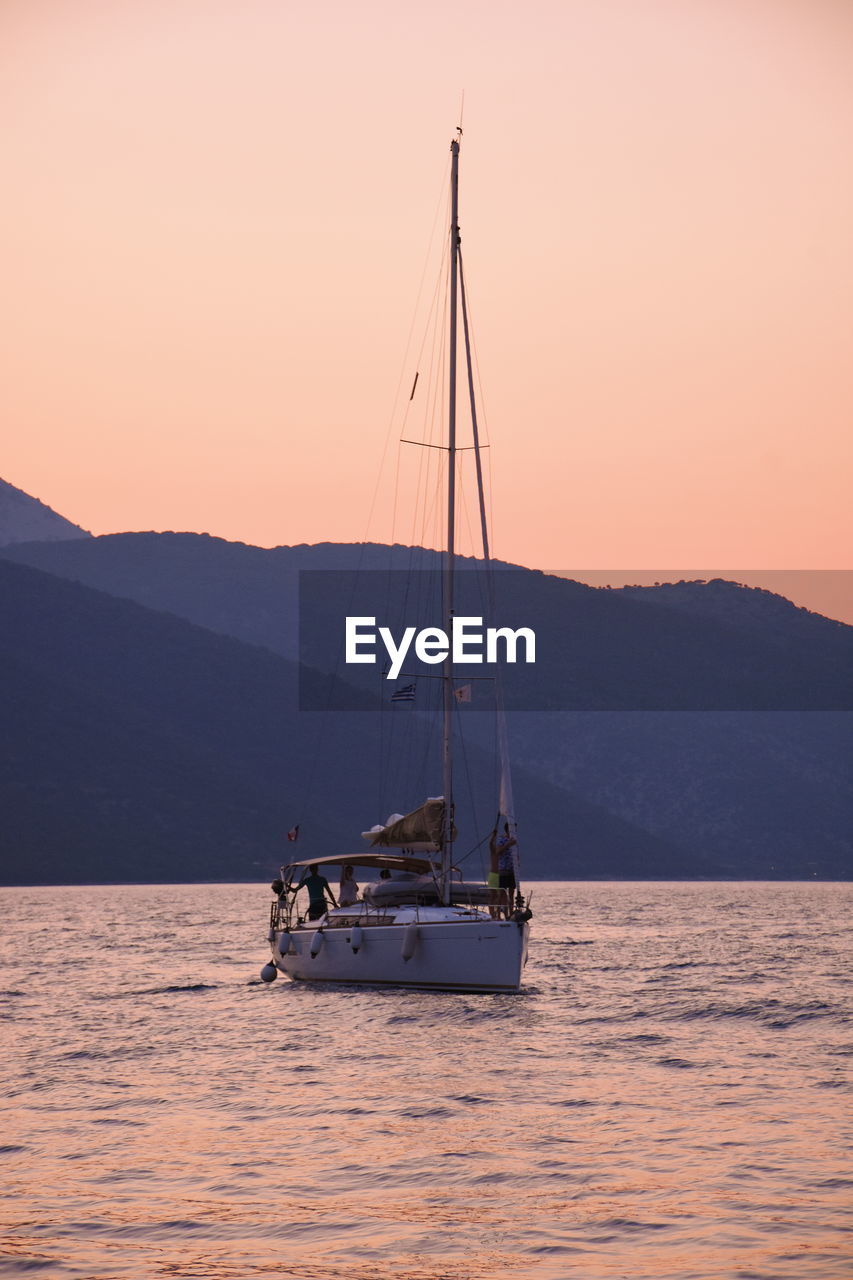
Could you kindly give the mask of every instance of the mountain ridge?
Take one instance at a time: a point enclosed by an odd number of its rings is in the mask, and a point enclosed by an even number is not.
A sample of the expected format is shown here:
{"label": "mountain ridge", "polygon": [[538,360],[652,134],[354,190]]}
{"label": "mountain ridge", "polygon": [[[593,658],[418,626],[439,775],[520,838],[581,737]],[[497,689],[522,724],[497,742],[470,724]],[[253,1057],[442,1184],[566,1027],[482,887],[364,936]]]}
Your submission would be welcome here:
{"label": "mountain ridge", "polygon": [[[361,843],[358,833],[386,815],[377,801],[373,760],[381,751],[381,728],[375,715],[353,712],[336,719],[322,752],[318,751],[316,718],[297,712],[295,664],[263,648],[211,632],[165,611],[157,611],[0,558],[0,591],[7,606],[0,615],[0,697],[5,732],[0,740],[0,879],[6,883],[57,883],[267,879],[292,852],[283,835],[298,820],[303,824],[302,855],[352,849]],[[628,821],[520,769],[516,783],[520,801],[527,807],[528,875],[579,870],[592,879],[645,870],[669,879],[683,863],[683,855],[669,840],[652,837]],[[471,742],[465,764],[479,793],[496,792],[493,759]],[[564,850],[548,850],[553,830],[572,830],[590,851],[581,864]],[[399,770],[399,795],[414,807],[429,789],[421,776]],[[460,798],[459,822],[469,832],[462,858],[485,820]],[[320,761],[327,785],[307,803],[305,777]],[[416,734],[413,762],[422,755],[429,734]]]}
{"label": "mountain ridge", "polygon": [[89,532],[59,514],[43,502],[0,478],[0,549],[19,543],[87,538],[92,536]]}
{"label": "mountain ridge", "polygon": [[[532,866],[545,876],[645,878],[655,866],[670,878],[702,876],[759,878],[847,877],[852,866],[853,788],[844,762],[853,758],[852,717],[846,712],[602,712],[578,710],[510,713],[512,752],[527,782],[519,788],[519,812],[533,844]],[[221,671],[220,684],[231,685],[232,677],[205,637],[237,643],[234,671],[243,670],[247,646],[290,664],[287,687],[289,734],[304,745],[306,712],[291,719],[296,696],[296,666],[286,656],[299,640],[294,609],[298,565],[388,561],[388,547],[303,544],[288,561],[288,554],[189,534],[139,534],[10,549],[5,561],[41,576],[41,613],[59,635],[69,630],[56,594],[76,575],[99,579],[102,600],[137,607],[145,627],[192,623],[199,648],[195,666]],[[245,762],[226,763],[230,746],[210,773],[210,793],[245,795],[260,845],[293,824],[263,763],[261,794],[245,777]],[[67,661],[60,653],[53,668],[31,675],[33,648],[15,622],[16,607],[7,609],[7,704],[15,702],[12,659],[39,685],[29,691],[37,706],[50,699],[46,688]],[[175,734],[156,686],[134,705],[134,717],[150,703],[165,714],[165,753],[180,762],[179,738],[189,771],[197,808],[205,805],[204,774],[187,725]],[[847,646],[852,630],[774,598],[770,605],[795,621],[795,633]],[[529,587],[582,603],[595,590],[573,582],[555,587],[555,580],[530,570]],[[183,831],[184,851],[200,818],[182,810],[157,774],[169,820]],[[126,694],[107,672],[92,670],[89,691],[112,688],[114,719],[128,716]],[[466,720],[472,746],[490,750],[489,717],[476,714]],[[436,553],[397,547],[396,557],[435,567]],[[244,836],[232,813],[217,824],[239,844]],[[78,822],[74,804],[94,805],[65,788],[68,821]],[[183,856],[181,879],[203,874],[196,859]],[[21,562],[45,559],[64,571],[64,578]],[[350,761],[332,752],[327,763],[346,778]],[[350,736],[358,712],[344,712],[335,721]],[[643,606],[643,616],[666,622],[672,611]],[[25,743],[30,726],[20,707],[15,730]],[[154,752],[150,718],[140,726],[140,739]],[[725,601],[762,599],[725,588]],[[364,756],[364,742],[347,737],[354,757]],[[109,772],[97,741],[86,749]],[[73,740],[59,722],[53,728],[73,751]],[[131,772],[145,769],[121,747]],[[69,718],[85,726],[85,714],[72,706]],[[346,831],[361,802],[353,793]],[[38,789],[37,765],[31,758],[30,786]],[[245,734],[245,708],[239,712],[229,703]],[[532,823],[523,805],[541,806]],[[228,863],[219,878],[234,878],[233,862]],[[610,820],[626,823],[617,838]],[[89,643],[78,628],[76,648]],[[624,613],[618,597],[607,607]],[[269,826],[258,817],[258,810],[269,812]],[[270,701],[256,691],[255,706]],[[44,708],[34,718],[44,729]],[[370,821],[386,816],[373,807]],[[143,806],[143,826],[152,827]]]}
{"label": "mountain ridge", "polygon": [[[605,589],[501,563],[496,574],[499,607],[503,603],[518,624],[537,625],[542,640],[535,670],[508,672],[507,705],[526,709],[599,710],[848,709],[853,707],[853,627],[819,615],[763,590],[717,580],[652,588]],[[81,542],[35,543],[0,549],[0,555],[179,616],[294,659],[308,651],[313,665],[333,669],[337,647],[325,638],[343,633],[340,608],[358,574],[361,595],[381,608],[388,575],[431,574],[437,587],[441,554],[427,549],[379,544],[305,544],[267,549],[191,533],[133,533],[106,535]],[[304,609],[300,636],[299,573],[319,569],[323,588],[313,620]],[[466,557],[458,580],[459,612],[467,595],[476,606],[478,561]],[[365,676],[350,672],[349,681],[357,685]]]}

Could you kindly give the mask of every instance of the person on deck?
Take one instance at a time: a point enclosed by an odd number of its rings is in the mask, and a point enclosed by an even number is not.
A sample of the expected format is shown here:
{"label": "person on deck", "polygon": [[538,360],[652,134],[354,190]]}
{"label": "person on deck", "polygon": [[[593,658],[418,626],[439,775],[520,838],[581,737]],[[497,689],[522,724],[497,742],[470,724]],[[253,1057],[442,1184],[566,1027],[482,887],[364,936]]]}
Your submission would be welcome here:
{"label": "person on deck", "polygon": [[490,840],[490,855],[497,858],[498,883],[500,891],[500,906],[508,920],[512,911],[513,893],[517,886],[514,859],[512,852],[517,843],[515,837],[511,835],[509,823],[505,821],[503,834],[499,837],[497,827],[493,830]]}
{"label": "person on deck", "polygon": [[345,865],[342,870],[339,888],[338,902],[341,907],[348,907],[354,905],[358,900],[359,887],[354,878],[353,865]]}
{"label": "person on deck", "polygon": [[321,918],[326,912],[326,901],[327,897],[333,907],[337,905],[336,901],[326,878],[319,874],[318,864],[312,864],[303,875],[297,887],[297,891],[303,887],[307,888],[309,896],[308,919],[313,920]]}

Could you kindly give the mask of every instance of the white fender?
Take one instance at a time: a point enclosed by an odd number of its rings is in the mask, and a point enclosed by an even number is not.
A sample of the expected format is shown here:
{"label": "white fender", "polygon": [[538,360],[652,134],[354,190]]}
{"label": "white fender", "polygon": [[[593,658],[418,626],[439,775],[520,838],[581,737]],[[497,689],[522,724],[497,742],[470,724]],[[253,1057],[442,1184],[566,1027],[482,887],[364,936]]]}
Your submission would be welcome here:
{"label": "white fender", "polygon": [[261,980],[266,983],[269,983],[273,981],[277,978],[278,972],[276,967],[273,963],[268,963],[261,969],[260,974]]}
{"label": "white fender", "polygon": [[406,962],[412,958],[416,948],[419,936],[419,927],[417,923],[413,922],[406,927],[404,934],[402,949],[401,953],[402,959]]}
{"label": "white fender", "polygon": [[267,936],[267,940],[269,943],[273,943],[275,938],[275,931],[271,928],[268,932]]}
{"label": "white fender", "polygon": [[362,928],[359,923],[352,927],[350,940],[353,953],[357,953],[361,947],[363,939],[362,932]]}
{"label": "white fender", "polygon": [[313,936],[310,946],[310,953],[311,957],[316,957],[323,945],[324,941],[324,934],[322,930],[318,929]]}
{"label": "white fender", "polygon": [[283,956],[289,952],[291,938],[289,931],[283,931],[279,936],[278,943],[279,953]]}

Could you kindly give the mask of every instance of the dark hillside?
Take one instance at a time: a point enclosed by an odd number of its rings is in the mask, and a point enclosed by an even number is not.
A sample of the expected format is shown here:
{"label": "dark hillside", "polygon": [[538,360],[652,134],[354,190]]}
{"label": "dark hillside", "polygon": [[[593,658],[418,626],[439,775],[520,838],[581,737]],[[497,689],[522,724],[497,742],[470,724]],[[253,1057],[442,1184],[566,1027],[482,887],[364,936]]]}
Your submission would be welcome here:
{"label": "dark hillside", "polygon": [[[283,836],[294,821],[302,822],[302,856],[363,848],[358,834],[392,809],[417,805],[429,789],[417,764],[424,758],[428,726],[417,724],[409,771],[397,767],[394,799],[381,795],[376,766],[383,748],[381,719],[374,713],[310,714],[297,711],[295,666],[273,653],[24,566],[0,561],[0,703],[3,731],[0,740],[0,877],[5,883],[224,880],[267,878],[290,851]],[[521,770],[517,779],[518,802],[530,816],[523,826],[529,875],[675,875],[684,863],[671,841],[650,836],[626,820]],[[476,844],[490,823],[495,782],[493,754],[469,745],[465,767],[480,805],[477,829],[463,793],[459,799],[460,856]],[[471,865],[482,871],[480,854]]]}
{"label": "dark hillside", "polygon": [[[498,574],[498,615],[501,622],[534,627],[538,638],[537,664],[510,672],[507,704],[520,710],[689,711],[853,710],[853,628],[798,608],[770,592],[719,581],[608,591],[525,569]],[[201,535],[144,533],[115,535],[66,543],[40,543],[3,549],[2,555],[158,609],[168,610],[212,630],[267,647],[290,659],[299,655],[298,583],[302,568],[329,572],[329,589],[308,623],[307,647],[323,670],[333,667],[348,601],[357,597],[360,611],[383,613],[391,577],[401,624],[406,581],[412,570],[437,570],[438,554],[418,548],[326,544],[261,549]],[[483,613],[479,575],[461,574],[459,609]],[[350,669],[349,683],[364,681],[366,669]],[[327,657],[320,652],[324,637],[331,637]]]}
{"label": "dark hillside", "polygon": [[[531,843],[545,871],[556,876],[566,864],[573,874],[657,874],[652,868],[663,850],[679,857],[682,875],[849,876],[853,867],[853,630],[766,592],[726,582],[687,582],[659,587],[604,591],[525,570],[505,575],[520,613],[542,622],[562,641],[553,654],[547,679],[535,672],[533,688],[539,706],[549,698],[564,710],[518,712],[510,717],[514,759],[529,771],[518,790],[519,813],[542,835]],[[390,567],[436,570],[436,553],[414,548],[328,544],[266,550],[192,534],[130,534],[2,549],[9,557],[162,609],[221,634],[263,645],[292,658],[297,651],[299,569],[323,569],[330,580],[359,566],[375,572]],[[357,731],[349,711],[339,718],[337,736],[359,761],[372,755],[377,725],[366,716]],[[263,813],[281,813],[285,828],[292,822],[293,794],[279,795],[283,785],[265,750],[254,751],[259,775],[279,778],[273,801],[260,802]],[[466,718],[469,735],[491,752],[489,717]],[[296,742],[307,756],[305,721],[288,719],[289,749]],[[365,684],[360,694],[347,684],[349,706],[375,699],[376,684]],[[537,785],[554,788],[533,815],[527,801]],[[603,834],[605,818],[630,824],[626,838]],[[197,734],[205,711],[189,716],[182,737]],[[340,593],[327,591],[317,629],[321,636],[326,609]],[[299,762],[285,755],[288,780],[298,777]],[[248,827],[234,824],[233,841],[246,844]],[[372,798],[377,785],[366,769],[361,781]],[[243,767],[234,760],[232,791]],[[352,831],[352,810],[339,812]],[[257,786],[251,769],[244,786]]]}

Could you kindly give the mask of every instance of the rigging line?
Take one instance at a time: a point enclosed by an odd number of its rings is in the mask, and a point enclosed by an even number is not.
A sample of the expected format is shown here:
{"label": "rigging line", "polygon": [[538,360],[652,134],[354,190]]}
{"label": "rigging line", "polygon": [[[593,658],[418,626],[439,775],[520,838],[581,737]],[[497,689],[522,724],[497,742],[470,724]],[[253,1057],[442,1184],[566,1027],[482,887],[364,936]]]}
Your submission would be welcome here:
{"label": "rigging line", "polygon": [[[433,457],[431,451],[423,450],[422,455],[426,460],[419,474],[419,484],[415,509],[413,511],[412,545],[426,545],[426,528],[432,505],[435,500],[434,489]],[[441,332],[436,336],[437,364],[435,377],[431,382],[431,402],[428,408],[429,416],[423,427],[430,437],[434,434],[435,428],[436,406],[439,394],[444,383],[444,363],[442,351],[444,343],[444,324]],[[436,469],[440,482],[443,475],[444,458],[440,456],[436,461]],[[420,514],[420,531],[416,528]]]}
{"label": "rigging line", "polygon": [[[325,732],[335,686],[343,664],[342,659],[345,648],[345,638],[343,635],[339,640],[334,665],[328,675],[325,704],[320,720],[314,753],[310,763],[308,779],[303,795],[301,808],[306,812],[310,812],[310,803],[312,798],[317,769],[325,736]],[[359,578],[362,572],[361,566],[366,547],[363,543],[360,549],[357,567],[352,577],[346,614],[351,614],[359,584]]]}
{"label": "rigging line", "polygon": [[[513,808],[511,774],[509,762],[508,737],[504,699],[503,684],[499,667],[496,673],[495,693],[496,709],[496,738],[501,762],[498,804]],[[488,573],[487,581],[493,618],[495,610],[495,579],[490,560],[485,511],[485,496],[483,490],[479,451],[476,455],[478,483],[478,493],[483,530],[484,556]],[[473,377],[465,289],[462,285],[463,314],[465,321],[465,339],[472,412],[472,420],[475,442],[477,438],[476,416],[473,390]],[[519,875],[518,848],[517,843],[514,847],[513,860],[517,876]],[[505,815],[517,830],[514,813]],[[477,369],[479,380],[479,365]]]}
{"label": "rigging line", "polygon": [[[449,282],[449,266],[445,286],[445,294],[438,348],[439,355],[437,373],[434,384],[434,394],[429,433],[431,439],[437,425],[440,440],[445,438],[445,419],[444,415],[445,391],[448,376],[446,362]],[[420,540],[423,546],[427,541],[427,524],[431,517],[433,524],[430,546],[437,547],[443,545],[439,530],[439,507],[446,477],[446,458],[440,455],[436,465],[436,478],[430,490],[431,497],[425,491]]]}
{"label": "rigging line", "polygon": [[424,795],[415,793],[420,792],[428,775],[426,767],[429,759],[435,756],[433,740],[436,724],[435,710],[431,695],[433,691],[418,685],[421,698],[428,697],[423,710],[410,707],[400,709],[405,722],[398,736],[401,740],[399,749],[389,758],[387,804],[393,812],[401,806],[401,797],[406,796],[409,809],[422,802]]}
{"label": "rigging line", "polygon": [[482,466],[480,454],[478,424],[477,419],[467,301],[461,247],[458,252],[460,282],[467,375],[469,391],[472,433],[475,451],[475,460],[480,510],[483,557],[488,567],[489,561],[489,544],[485,505],[483,497],[483,485]]}
{"label": "rigging line", "polygon": [[460,866],[483,846],[490,837],[490,832],[489,835],[482,837],[480,841],[466,852],[467,853],[455,860],[455,865]]}
{"label": "rigging line", "polygon": [[[393,758],[393,766],[385,775],[394,785],[398,774],[403,779],[412,760],[415,747],[416,728],[411,717],[404,716],[405,723],[397,724],[398,716],[392,722],[392,731],[388,739],[387,749],[390,763]],[[446,259],[448,251],[446,245],[443,250],[439,273],[432,296],[418,354],[418,365],[422,363],[426,343],[431,336],[428,389],[434,381],[432,374],[436,361],[436,351],[440,349],[439,327],[443,322],[443,310],[440,305],[442,286],[446,273]],[[403,617],[408,618],[412,583],[416,586],[415,595],[420,599],[420,576],[413,574],[418,510],[422,509],[421,494],[430,492],[430,460],[418,459],[416,496],[412,511],[413,524],[407,558],[408,570],[405,575],[405,586],[403,602]],[[395,518],[394,529],[396,537],[396,514],[399,500],[402,453],[398,443],[395,483]],[[425,423],[430,420],[430,398],[429,393],[423,411]],[[392,787],[388,793],[389,803],[396,808],[398,799]],[[389,582],[388,607],[390,616],[390,592],[393,552],[389,562]],[[405,407],[403,426],[408,422],[410,402]]]}
{"label": "rigging line", "polygon": [[[389,766],[387,771],[388,787],[387,799],[391,807],[396,810],[399,806],[401,791],[411,792],[415,776],[422,778],[425,772],[424,765],[416,776],[413,766],[419,742],[424,731],[424,719],[419,708],[414,714],[405,713],[392,716],[392,725],[396,731],[389,742]],[[434,570],[420,568],[405,574],[403,618],[407,621],[422,621],[424,613],[424,602],[436,594],[434,587]],[[431,693],[421,685],[421,706],[425,695],[431,703]],[[410,559],[414,557],[419,549],[410,548]],[[416,598],[412,607],[409,602],[412,594]],[[428,717],[432,714],[432,708],[427,706]],[[425,756],[429,751],[428,744],[424,749]],[[419,804],[422,797],[416,797]],[[395,750],[394,743],[399,743]],[[413,678],[407,674],[406,679]]]}
{"label": "rigging line", "polygon": [[[380,684],[379,717],[379,766],[377,772],[377,813],[381,813],[382,805],[382,779],[384,775],[385,763],[386,718],[385,713],[385,700],[381,688],[382,683],[384,683],[384,673],[378,676]],[[375,821],[380,822],[379,817]]]}
{"label": "rigging line", "polygon": [[[423,424],[422,433],[426,432],[435,412],[436,378],[436,368],[443,330],[443,312],[447,309],[438,305],[442,279],[439,279],[436,291],[436,305],[432,320],[432,341],[430,351],[428,371],[428,381],[429,393],[423,403]],[[418,464],[417,484],[412,512],[412,524],[410,538],[410,546],[417,543],[417,522],[421,501],[422,486],[428,484],[429,461],[421,457]],[[445,270],[443,257],[442,262],[442,278]]]}
{"label": "rigging line", "polygon": [[401,771],[415,727],[413,723],[414,706],[408,702],[394,706],[389,706],[389,715],[391,723],[385,776],[385,789],[380,807],[379,820],[384,822],[386,813],[399,811],[401,807],[407,811],[407,806],[401,803]]}
{"label": "rigging line", "polygon": [[[483,572],[477,574],[478,595],[485,613],[494,615],[494,594],[491,568],[487,517],[485,508],[481,450],[490,446],[480,444],[471,352],[471,336],[469,322],[468,303],[461,247],[459,257],[460,292],[462,305],[463,327],[472,436],[474,443],[472,447],[475,455],[476,482],[482,551]],[[474,557],[478,555],[471,525],[470,515],[463,488],[463,513]],[[488,621],[494,621],[493,615]]]}
{"label": "rigging line", "polygon": [[419,568],[415,570],[412,576],[415,588],[416,613],[415,617],[420,624],[434,622],[437,593],[437,575],[434,554],[420,549],[421,553],[418,557]]}
{"label": "rigging line", "polygon": [[[476,588],[481,603],[485,604],[484,613],[494,615],[494,593],[491,586],[488,528],[483,495],[483,482],[480,452],[486,446],[480,445],[471,356],[470,332],[462,253],[459,249],[459,269],[462,312],[471,426],[476,474],[476,482],[482,551],[478,553],[471,523],[471,515],[464,485],[461,489],[463,518],[474,557],[481,560],[484,569],[476,575]],[[488,621],[494,621],[492,615]]]}
{"label": "rigging line", "polygon": [[[383,757],[384,772],[382,776],[387,779],[386,799],[397,810],[397,777],[405,772],[403,762],[411,753],[413,740],[416,728],[410,707],[401,708],[399,712],[391,714],[391,730],[388,740],[388,751],[387,766]],[[410,617],[409,602],[412,579],[412,573],[407,571],[404,575],[404,588],[402,604],[402,620]],[[399,578],[400,571],[389,569],[387,580],[386,611],[390,623],[392,619],[392,581],[396,582]]]}
{"label": "rigging line", "polygon": [[[436,705],[438,689],[436,686],[427,690],[428,703],[426,711],[420,722],[422,730],[420,759],[415,769],[415,753],[413,748],[411,756],[411,776],[421,780],[429,778],[428,769],[429,761],[435,761],[440,707]],[[436,790],[431,784],[429,790]]]}
{"label": "rigging line", "polygon": [[367,542],[378,493],[387,450],[396,416],[400,393],[408,361],[410,348],[429,262],[432,255],[442,201],[448,186],[447,174],[450,166],[450,159],[445,159],[442,168],[442,181],[433,217],[427,251],[424,261],[399,376],[385,438],[381,460],[365,525],[365,535],[362,541]]}
{"label": "rigging line", "polygon": [[[500,745],[499,739],[500,733],[500,708],[496,695],[494,705],[494,718],[493,716],[494,734],[493,773],[494,793],[497,798],[497,804],[499,807],[500,799],[500,778],[501,774]],[[498,812],[498,820],[500,816]]]}
{"label": "rigging line", "polygon": [[[417,447],[440,449],[446,452],[449,452],[449,446],[429,443],[401,438],[399,443],[413,445]],[[467,446],[457,446],[455,448],[455,452],[459,453],[473,451],[478,448],[483,449],[489,448],[489,445]]]}
{"label": "rigging line", "polygon": [[[405,374],[429,263],[432,256],[441,207],[448,185],[447,176],[450,160],[446,158],[442,167],[442,180],[433,218],[429,242],[423,265],[416,300],[408,333],[404,357],[401,367],[385,437],[381,459],[365,524],[365,534],[361,544],[353,580],[350,602],[350,607],[353,601],[359,576],[362,572],[369,535],[384,470],[386,458]],[[333,673],[329,677],[325,709],[317,730],[315,747],[310,760],[308,777],[304,787],[301,808],[307,808],[313,794],[317,768],[325,736],[326,723],[332,699],[335,680],[340,670],[343,644],[337,656]],[[446,252],[446,245],[442,251],[442,258]],[[398,487],[395,483],[395,498]]]}
{"label": "rigging line", "polygon": [[[485,394],[482,382],[472,309],[470,315],[471,346],[478,393],[478,398],[481,409],[481,418],[483,423],[486,440],[490,438]],[[487,458],[488,484],[488,527],[491,531],[493,545],[494,541],[495,528],[493,498],[493,482],[491,452]],[[494,545],[490,549],[490,557],[494,560]],[[468,296],[466,289],[466,301]]]}
{"label": "rigging line", "polygon": [[[430,775],[429,769],[430,763],[434,764],[438,757],[437,742],[440,708],[437,703],[438,687],[429,682],[426,688],[426,708],[420,720],[421,733],[419,740],[412,739],[412,748],[409,760],[410,775],[412,788],[423,790],[424,786],[428,786],[428,794],[437,794],[440,789],[429,783]],[[418,804],[424,798],[419,795]],[[425,689],[422,683],[419,688]]]}
{"label": "rigging line", "polygon": [[[437,548],[439,543],[439,522],[440,504],[445,486],[446,472],[449,466],[448,460],[441,455],[437,462],[437,472],[434,483],[431,487],[429,501],[425,492],[420,539],[420,545],[425,548],[428,544],[433,548]],[[427,537],[427,523],[431,521],[431,536]]]}
{"label": "rigging line", "polygon": [[492,532],[492,543],[491,550],[494,555],[494,539],[495,527],[493,507],[493,485],[491,461],[491,453],[487,458],[488,484],[489,522],[489,526]]}
{"label": "rigging line", "polygon": [[466,285],[466,302],[469,312],[470,339],[477,384],[478,402],[481,407],[481,412],[480,416],[483,422],[485,439],[489,440],[489,433],[487,428],[488,418],[485,396],[481,377],[476,339],[476,328],[474,322],[474,311],[471,304],[470,293]]}
{"label": "rigging line", "polygon": [[[448,251],[445,244],[439,262],[439,269],[424,324],[423,334],[415,363],[418,371],[421,365],[425,346],[433,324],[445,269],[445,263]],[[414,384],[412,392],[404,407],[400,430],[405,429],[414,393]],[[419,374],[416,370],[415,381],[416,386]]]}
{"label": "rigging line", "polygon": [[[443,325],[447,307],[446,299],[447,279],[449,275],[449,246],[444,243],[439,264],[439,271],[422,340],[418,358],[419,367],[422,362],[427,339],[431,338],[428,374],[428,384],[429,392],[423,404],[424,433],[434,411],[436,352],[440,332],[443,332]],[[413,519],[410,545],[416,543],[417,514],[419,507],[424,464],[421,458],[418,468],[418,480],[412,514]],[[449,191],[445,203],[445,212],[449,211]],[[445,289],[444,306],[441,305],[442,285]],[[403,428],[408,420],[408,407],[404,417]]]}
{"label": "rigging line", "polygon": [[[418,723],[415,706],[404,704],[398,707],[387,706],[389,730],[379,787],[385,786],[381,796],[379,817],[384,821],[384,814],[414,807],[401,802],[406,786],[409,769],[408,762],[411,758],[418,731]],[[411,616],[409,603],[412,580],[412,575],[404,570],[391,570],[388,575],[389,589],[385,607],[389,623],[393,627],[396,617],[392,604],[401,610],[401,619],[408,620]],[[402,603],[398,595],[392,601],[391,582],[397,584],[402,576],[404,585]],[[386,691],[383,695],[383,705],[389,700],[387,691],[396,687],[385,681]]]}
{"label": "rigging line", "polygon": [[[417,754],[420,725],[415,718],[417,713],[411,706],[408,717],[407,731],[403,744],[406,751],[400,753],[398,761],[398,775],[400,779],[400,791],[408,797],[412,795],[414,788],[414,777],[413,764]],[[421,803],[423,799],[419,796],[413,796],[414,803],[411,807]],[[410,807],[407,803],[406,807],[407,811]]]}
{"label": "rigging line", "polygon": [[[340,637],[334,663],[328,677],[325,704],[319,726],[314,752],[310,761],[308,779],[303,792],[301,808],[308,811],[313,794],[317,770],[325,735],[326,725],[336,682],[341,671],[345,646],[345,637]],[[364,572],[363,563],[368,544],[364,543],[360,546],[356,569],[351,576],[348,604],[346,610],[347,615],[352,614],[356,596],[361,586],[361,579]],[[380,728],[380,762],[381,758],[381,726]]]}
{"label": "rigging line", "polygon": [[[435,289],[433,302],[421,345],[420,358],[431,337],[429,391],[423,406],[423,434],[432,439],[444,421],[435,408],[444,380],[445,343],[447,319],[447,260],[449,249],[448,244],[442,259],[442,269]],[[421,455],[418,461],[417,497],[412,512],[412,537],[408,556],[410,572],[416,557],[423,560],[423,552],[419,552],[417,533],[419,521],[421,526],[420,543],[427,543],[426,531],[435,508],[434,483],[436,476],[440,482],[444,469],[444,459],[436,459],[436,467],[432,466],[432,458]],[[423,746],[424,766],[431,753],[431,741],[436,733],[435,710],[431,707],[425,723],[419,712],[417,718],[406,716],[406,726],[401,725],[394,738],[399,737],[404,728],[411,730],[403,735],[402,750],[394,753],[394,774],[402,774],[412,769],[419,744]],[[437,573],[433,567],[431,572],[416,574],[413,580],[408,574],[406,598],[412,583],[416,594],[422,601]],[[444,306],[438,306],[444,283]],[[431,704],[434,700],[431,688],[426,696]],[[408,418],[409,404],[404,417]],[[398,467],[401,453],[398,449]],[[428,562],[432,566],[433,556]]]}
{"label": "rigging line", "polygon": [[[461,510],[460,533],[464,536],[460,536],[459,556],[464,556],[468,554],[476,558],[476,545],[474,539],[470,516],[469,507],[464,485],[460,479],[458,488]],[[468,551],[463,550],[464,545],[468,547]]]}
{"label": "rigging line", "polygon": [[391,536],[390,542],[391,550],[389,557],[389,570],[393,559],[393,549],[396,543],[396,534],[399,487],[401,452],[399,441],[396,452],[395,474],[392,507]]}
{"label": "rigging line", "polygon": [[443,293],[440,306],[436,312],[430,370],[431,374],[430,384],[431,396],[424,419],[424,431],[428,442],[432,441],[438,421],[439,438],[443,438],[443,414],[445,370],[447,339],[449,285],[449,255],[443,260],[442,267],[443,272],[442,281]]}
{"label": "rigging line", "polygon": [[471,514],[471,502],[461,475],[460,478],[459,488],[460,496],[460,503],[464,525],[464,532],[467,536],[468,551],[459,553],[468,555],[477,562],[475,573],[478,581],[482,575],[482,567],[484,563],[487,569],[489,561],[485,561],[474,533]]}
{"label": "rigging line", "polygon": [[465,738],[462,730],[461,711],[460,705],[456,703],[454,710],[457,729],[456,738],[460,745],[469,797],[474,830],[479,829],[476,807],[475,793],[472,783]]}

